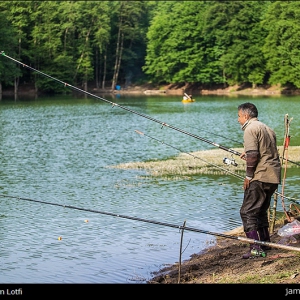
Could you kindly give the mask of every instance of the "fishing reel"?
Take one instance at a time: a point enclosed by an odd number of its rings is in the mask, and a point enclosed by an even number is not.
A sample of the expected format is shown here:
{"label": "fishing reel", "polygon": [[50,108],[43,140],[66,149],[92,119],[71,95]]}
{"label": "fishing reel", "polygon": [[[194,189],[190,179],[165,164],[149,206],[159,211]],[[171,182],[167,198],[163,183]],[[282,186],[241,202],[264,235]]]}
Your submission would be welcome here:
{"label": "fishing reel", "polygon": [[228,165],[232,165],[236,167],[238,165],[233,158],[224,158],[223,161],[224,164]]}

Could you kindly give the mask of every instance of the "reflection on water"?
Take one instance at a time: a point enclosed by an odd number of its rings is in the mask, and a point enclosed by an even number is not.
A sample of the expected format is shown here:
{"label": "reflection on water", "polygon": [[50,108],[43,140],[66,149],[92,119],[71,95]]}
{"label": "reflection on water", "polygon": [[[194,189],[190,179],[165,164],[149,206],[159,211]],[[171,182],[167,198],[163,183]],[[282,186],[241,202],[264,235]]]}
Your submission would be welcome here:
{"label": "reflection on water", "polygon": [[[167,180],[148,176],[145,170],[121,170],[107,167],[127,162],[165,159],[179,154],[176,149],[140,136],[134,130],[139,130],[187,152],[213,148],[213,146],[137,115],[94,99],[56,96],[22,100],[3,99],[0,104],[1,195],[12,197],[1,197],[0,229],[1,251],[0,283],[144,283],[163,265],[178,262],[181,233],[178,227],[186,221],[186,226],[217,233],[227,231],[241,225],[239,210],[243,192],[240,180],[231,176],[194,176],[188,179]],[[242,141],[242,133],[237,122],[237,106],[242,102],[254,100],[259,109],[260,119],[275,129],[280,141],[284,134],[284,113],[295,118],[291,124],[291,145],[299,145],[300,138],[297,129],[299,125],[298,97],[265,98],[233,98],[204,96],[187,106],[174,96],[123,96],[111,100],[133,110],[230,148],[239,147],[238,141]],[[214,235],[185,230],[184,235],[182,260],[188,259],[192,253],[198,253],[215,240]],[[284,194],[298,198],[299,192],[298,181],[299,167],[289,171]]]}

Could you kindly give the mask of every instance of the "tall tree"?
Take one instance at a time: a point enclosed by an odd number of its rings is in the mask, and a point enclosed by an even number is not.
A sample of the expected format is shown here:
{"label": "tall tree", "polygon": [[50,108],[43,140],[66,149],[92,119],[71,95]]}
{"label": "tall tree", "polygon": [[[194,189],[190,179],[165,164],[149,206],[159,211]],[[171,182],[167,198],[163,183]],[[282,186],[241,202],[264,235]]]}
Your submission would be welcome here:
{"label": "tall tree", "polygon": [[231,85],[251,82],[254,87],[259,83],[263,83],[265,72],[265,63],[261,49],[266,33],[264,29],[260,25],[262,15],[268,2],[256,1],[217,1],[208,9],[206,24],[207,22],[206,31],[209,35],[214,35],[215,40],[214,52],[218,49],[219,57],[216,57],[222,70],[223,81]]}
{"label": "tall tree", "polygon": [[172,78],[172,73],[169,68],[168,52],[172,52],[172,48],[167,45],[168,38],[172,31],[174,23],[174,19],[172,13],[172,8],[176,5],[176,1],[160,1],[153,17],[149,29],[147,33],[147,54],[145,60],[145,65],[143,69],[148,76],[155,82],[171,82]]}
{"label": "tall tree", "polygon": [[102,1],[97,3],[95,7],[96,11],[96,17],[94,25],[94,38],[93,42],[95,50],[94,60],[95,68],[95,77],[96,87],[99,88],[100,79],[102,74],[102,83],[101,85],[103,89],[105,88],[107,60],[107,48],[109,43],[111,31],[110,16],[110,9],[108,1]]}
{"label": "tall tree", "polygon": [[[65,27],[60,25],[63,19],[60,7],[60,1],[45,1],[43,2],[33,2],[34,7],[31,15],[33,24],[31,32],[31,42],[29,46],[29,54],[31,61],[37,69],[41,69],[46,73],[65,81],[67,81],[71,78],[71,74],[74,74],[74,68],[71,64],[71,59],[64,50],[65,44],[64,46],[63,40],[65,32]],[[44,91],[62,91],[63,87],[55,83],[49,78],[33,74],[37,92],[40,87]],[[70,0],[62,4],[64,7],[73,5]]]}
{"label": "tall tree", "polygon": [[203,33],[205,13],[211,2],[201,1],[185,1],[181,2],[175,1],[163,1],[158,4],[155,15],[151,22],[147,35],[148,40],[147,49],[147,53],[143,70],[156,82],[170,82],[174,83],[185,82],[209,82],[213,79],[211,78],[212,71],[208,65],[207,60],[205,38]]}
{"label": "tall tree", "polygon": [[271,4],[263,21],[262,24],[268,31],[268,32],[263,49],[264,54],[267,61],[267,68],[270,74],[269,83],[273,85],[278,84],[285,85],[290,83],[300,89],[300,7],[300,2],[296,1],[276,1]]}
{"label": "tall tree", "polygon": [[[8,22],[7,11],[4,10],[0,10],[0,44],[2,48],[0,51],[8,55],[13,57],[17,55],[16,51],[18,42],[17,39],[17,34],[16,29],[12,27],[10,22]],[[5,59],[0,54],[0,100],[2,96],[2,84],[7,85],[7,86],[11,85],[15,82],[15,78],[16,78],[21,74],[19,69],[17,65],[11,61]]]}
{"label": "tall tree", "polygon": [[111,37],[115,39],[115,58],[113,72],[112,84],[111,88],[114,89],[118,81],[119,75],[122,70],[125,77],[125,84],[129,84],[133,75],[133,71],[137,72],[136,65],[142,66],[143,62],[139,64],[139,60],[143,60],[146,46],[146,29],[148,26],[148,12],[151,6],[146,1],[114,1],[113,10],[117,20],[115,23],[116,33]]}
{"label": "tall tree", "polygon": [[[0,1],[0,7],[2,12],[5,13],[5,17],[3,16],[9,23],[9,29],[13,28],[14,33],[10,37],[14,42],[17,41],[17,45],[13,51],[13,53],[17,52],[15,56],[16,58],[20,59],[23,53],[23,48],[26,54],[28,46],[28,38],[27,34],[29,30],[30,26],[31,3],[24,1],[11,1],[13,2]],[[15,66],[20,70],[18,72],[14,72],[16,76],[15,75],[13,83],[14,87],[14,92],[16,96],[18,90],[20,75],[21,74],[20,65]],[[7,44],[12,44],[11,42]],[[2,21],[5,22],[5,20]]]}

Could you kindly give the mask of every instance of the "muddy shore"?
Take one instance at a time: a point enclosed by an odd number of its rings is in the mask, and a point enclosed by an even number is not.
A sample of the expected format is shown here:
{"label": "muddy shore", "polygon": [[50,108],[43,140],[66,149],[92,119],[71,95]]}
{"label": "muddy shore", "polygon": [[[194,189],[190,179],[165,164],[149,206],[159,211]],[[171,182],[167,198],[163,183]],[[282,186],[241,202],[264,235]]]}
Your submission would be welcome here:
{"label": "muddy shore", "polygon": [[[241,227],[225,234],[233,238],[226,238],[218,237],[215,245],[211,246],[200,253],[192,255],[190,259],[183,262],[168,266],[154,273],[152,279],[148,281],[148,284],[246,284],[252,283],[259,284],[284,284],[293,284],[300,283],[300,256],[299,251],[292,251],[274,247],[267,251],[265,257],[260,257],[249,259],[242,259],[242,255],[247,252],[250,244],[242,242],[234,237],[245,237]],[[274,231],[271,235],[271,243],[281,246],[284,243],[300,251],[300,238],[296,235],[288,241],[277,234],[279,228],[283,226],[282,224],[276,226]]]}

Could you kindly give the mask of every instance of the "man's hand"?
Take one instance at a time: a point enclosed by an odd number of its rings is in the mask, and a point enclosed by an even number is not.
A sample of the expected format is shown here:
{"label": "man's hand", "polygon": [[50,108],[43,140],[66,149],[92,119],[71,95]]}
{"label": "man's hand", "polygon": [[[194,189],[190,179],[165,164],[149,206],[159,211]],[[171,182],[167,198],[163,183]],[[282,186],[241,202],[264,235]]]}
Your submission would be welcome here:
{"label": "man's hand", "polygon": [[240,158],[244,160],[246,160],[246,154],[244,151],[242,154],[241,152]]}
{"label": "man's hand", "polygon": [[243,188],[245,191],[248,187],[249,189],[250,181],[250,180],[246,178],[245,177],[243,185]]}

